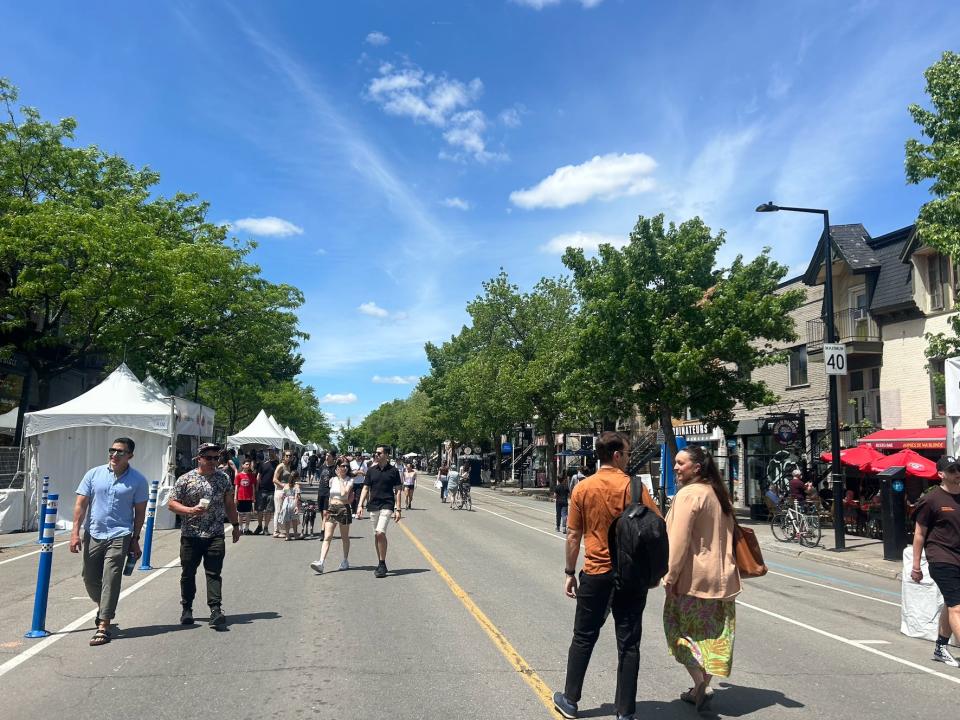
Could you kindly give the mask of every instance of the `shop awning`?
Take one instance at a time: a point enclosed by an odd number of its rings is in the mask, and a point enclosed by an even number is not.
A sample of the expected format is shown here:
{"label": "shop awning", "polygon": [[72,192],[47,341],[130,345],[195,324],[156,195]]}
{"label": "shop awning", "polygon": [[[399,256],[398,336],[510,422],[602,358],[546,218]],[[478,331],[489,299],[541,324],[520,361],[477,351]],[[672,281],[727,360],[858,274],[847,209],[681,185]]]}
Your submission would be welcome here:
{"label": "shop awning", "polygon": [[880,430],[860,438],[858,443],[869,445],[877,449],[892,449],[935,450],[946,451],[946,428],[941,426],[918,429],[900,429]]}

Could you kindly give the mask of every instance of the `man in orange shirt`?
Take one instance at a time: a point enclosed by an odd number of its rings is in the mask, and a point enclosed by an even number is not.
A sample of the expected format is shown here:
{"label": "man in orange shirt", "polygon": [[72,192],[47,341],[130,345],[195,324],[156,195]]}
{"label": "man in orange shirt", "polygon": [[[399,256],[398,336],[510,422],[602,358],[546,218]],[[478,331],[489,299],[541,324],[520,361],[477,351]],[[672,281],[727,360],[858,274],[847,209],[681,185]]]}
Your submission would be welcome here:
{"label": "man in orange shirt", "polygon": [[[576,718],[585,674],[596,642],[609,610],[613,613],[618,650],[617,684],[615,702],[618,719],[629,720],[635,717],[642,616],[646,600],[646,591],[630,593],[615,589],[615,580],[608,542],[608,533],[611,525],[631,502],[631,480],[625,472],[630,454],[629,442],[621,433],[605,432],[594,446],[600,465],[596,473],[577,484],[570,496],[565,557],[565,594],[577,601],[573,637],[569,651],[564,692],[554,692],[554,706],[565,718]],[[642,503],[659,514],[659,510],[646,488],[642,486]],[[584,565],[578,581],[576,569],[582,539],[584,544]]]}

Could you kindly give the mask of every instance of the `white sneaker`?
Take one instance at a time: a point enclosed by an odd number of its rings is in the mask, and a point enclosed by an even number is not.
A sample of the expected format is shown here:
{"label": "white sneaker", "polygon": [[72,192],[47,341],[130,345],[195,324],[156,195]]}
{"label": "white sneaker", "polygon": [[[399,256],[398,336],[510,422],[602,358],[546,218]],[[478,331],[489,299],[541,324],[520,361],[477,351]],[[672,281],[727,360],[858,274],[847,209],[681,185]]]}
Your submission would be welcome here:
{"label": "white sneaker", "polygon": [[310,563],[310,567],[315,570],[316,574],[322,574],[324,569],[324,564],[320,561],[315,561]]}
{"label": "white sneaker", "polygon": [[344,558],[340,564],[338,569],[342,571],[344,570],[348,570],[350,566],[348,560]]}
{"label": "white sneaker", "polygon": [[946,646],[940,646],[935,648],[932,660],[934,661],[941,662],[949,666],[956,668],[960,668],[960,662],[951,655]]}

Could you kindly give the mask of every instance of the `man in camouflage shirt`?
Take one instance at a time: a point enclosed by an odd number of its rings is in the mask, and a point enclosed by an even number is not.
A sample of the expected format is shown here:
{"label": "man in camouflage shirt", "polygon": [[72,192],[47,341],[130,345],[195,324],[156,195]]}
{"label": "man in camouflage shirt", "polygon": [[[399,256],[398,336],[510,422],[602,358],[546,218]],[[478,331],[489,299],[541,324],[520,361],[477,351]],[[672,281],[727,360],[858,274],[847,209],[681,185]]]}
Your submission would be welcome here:
{"label": "man in camouflage shirt", "polygon": [[196,594],[196,573],[202,561],[205,570],[208,605],[210,609],[209,626],[218,630],[226,627],[226,618],[222,610],[222,582],[221,575],[225,554],[224,523],[228,517],[233,526],[232,539],[235,544],[241,535],[232,482],[225,473],[217,469],[220,447],[212,443],[200,444],[196,458],[198,466],[179,477],[174,486],[169,503],[169,509],[182,517],[180,554],[181,568],[181,624],[193,625],[193,601]]}

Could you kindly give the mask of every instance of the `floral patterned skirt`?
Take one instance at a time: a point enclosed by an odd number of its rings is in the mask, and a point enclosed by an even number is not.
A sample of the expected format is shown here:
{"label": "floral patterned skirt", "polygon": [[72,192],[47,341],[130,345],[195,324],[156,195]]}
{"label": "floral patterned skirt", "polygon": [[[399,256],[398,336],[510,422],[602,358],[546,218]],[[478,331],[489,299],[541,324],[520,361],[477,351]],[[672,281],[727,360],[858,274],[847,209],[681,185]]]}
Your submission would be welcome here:
{"label": "floral patterned skirt", "polygon": [[699,667],[709,674],[729,678],[732,666],[736,619],[735,600],[706,599],[690,596],[672,597],[668,595],[665,600],[663,620],[668,649],[678,662],[689,667]]}

